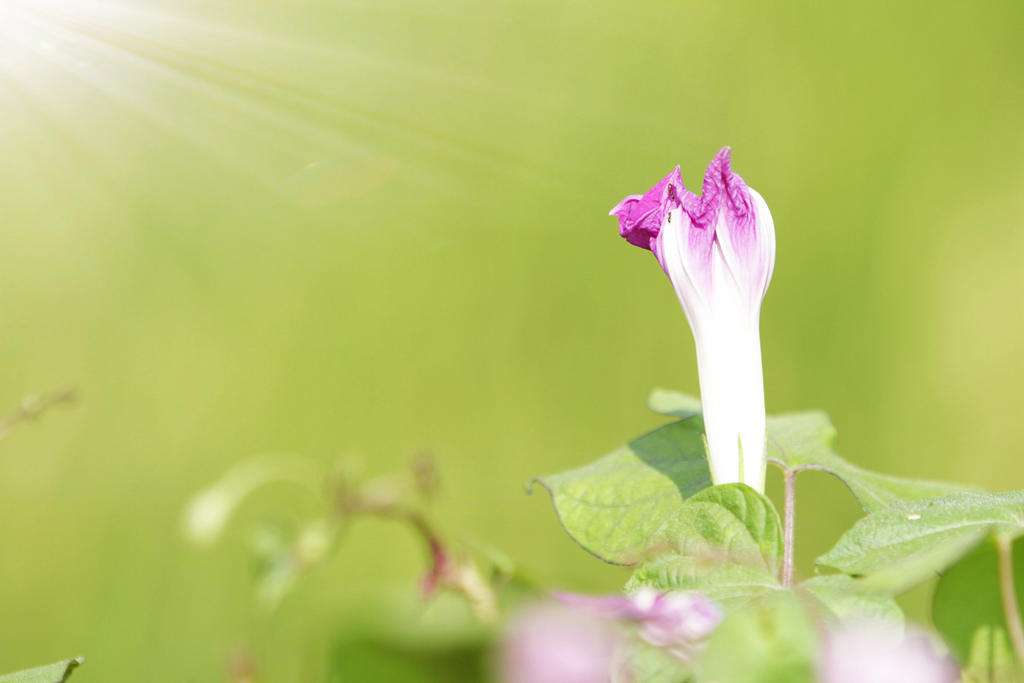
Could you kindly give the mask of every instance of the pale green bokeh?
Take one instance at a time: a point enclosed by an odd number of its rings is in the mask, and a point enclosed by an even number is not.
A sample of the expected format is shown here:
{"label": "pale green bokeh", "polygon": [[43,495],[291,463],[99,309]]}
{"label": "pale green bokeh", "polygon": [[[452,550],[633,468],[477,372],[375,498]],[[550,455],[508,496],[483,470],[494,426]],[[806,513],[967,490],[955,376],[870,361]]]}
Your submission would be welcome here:
{"label": "pale green bokeh", "polygon": [[[176,2],[153,0],[68,16],[47,7],[23,45],[0,44],[0,377],[0,404],[15,408],[22,395],[73,383],[82,401],[15,431],[0,447],[0,603],[4,617],[0,671],[88,655],[74,681],[220,680],[235,648],[255,642],[269,681],[317,681],[337,633],[367,620],[367,605],[410,605],[425,558],[406,529],[370,521],[353,528],[342,552],[267,618],[255,606],[244,529],[255,517],[301,518],[312,506],[299,495],[257,496],[217,548],[203,551],[185,545],[178,530],[186,500],[239,460],[262,451],[297,451],[327,463],[340,453],[361,453],[371,474],[401,468],[419,448],[435,452],[445,479],[438,519],[454,538],[487,539],[552,586],[583,591],[613,590],[628,576],[584,553],[561,532],[547,499],[522,492],[528,477],[578,466],[664,421],[644,407],[651,387],[697,391],[693,344],[682,312],[653,258],[621,240],[607,210],[625,194],[645,190],[678,163],[690,188],[720,145],[732,144],[736,169],[765,197],[775,217],[779,258],[761,319],[768,411],[820,408],[831,413],[845,458],[893,474],[965,480],[994,489],[1024,488],[1024,359],[1024,6],[1020,3],[583,3],[558,1]],[[858,514],[842,486],[812,472],[801,479],[798,558],[802,572]],[[913,593],[918,618],[927,594]]]}

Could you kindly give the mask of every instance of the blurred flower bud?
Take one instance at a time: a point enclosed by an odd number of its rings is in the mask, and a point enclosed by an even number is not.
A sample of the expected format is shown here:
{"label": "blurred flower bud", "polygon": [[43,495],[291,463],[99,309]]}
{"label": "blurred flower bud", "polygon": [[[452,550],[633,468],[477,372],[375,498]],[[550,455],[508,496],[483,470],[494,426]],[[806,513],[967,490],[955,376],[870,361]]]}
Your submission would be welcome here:
{"label": "blurred flower bud", "polygon": [[923,632],[908,629],[906,634],[886,622],[860,622],[839,625],[829,630],[824,637],[822,656],[819,665],[819,680],[824,683],[954,683],[960,680],[959,671],[951,659],[937,654],[929,637]]}
{"label": "blurred flower bud", "polygon": [[301,566],[308,567],[318,563],[325,559],[333,546],[337,527],[328,519],[317,519],[304,526],[295,542],[295,556]]}
{"label": "blurred flower bud", "polygon": [[411,464],[411,468],[415,485],[417,491],[425,500],[430,501],[437,497],[440,487],[440,475],[433,455],[425,450],[415,455]]}
{"label": "blurred flower bud", "polygon": [[213,488],[201,492],[192,499],[186,508],[183,521],[183,533],[188,540],[197,545],[205,547],[213,544],[218,540],[236,504],[234,497],[221,489]]}
{"label": "blurred flower bud", "polygon": [[639,625],[641,638],[653,645],[665,648],[674,655],[684,660],[691,659],[722,620],[722,613],[718,605],[698,594],[690,592],[660,593],[652,589],[643,589],[632,595],[630,599],[638,614],[635,618]]}
{"label": "blurred flower bud", "polygon": [[563,604],[580,608],[601,617],[634,622],[639,628],[639,636],[651,645],[663,648],[680,659],[688,660],[696,653],[722,620],[722,613],[718,605],[701,595],[691,592],[662,593],[646,587],[629,596],[594,597],[563,593],[554,596]]}
{"label": "blurred flower bud", "polygon": [[621,640],[616,630],[606,622],[595,619],[583,612],[556,605],[536,605],[523,610],[510,621],[502,640],[499,660],[500,680],[504,683],[607,683],[611,678]]}

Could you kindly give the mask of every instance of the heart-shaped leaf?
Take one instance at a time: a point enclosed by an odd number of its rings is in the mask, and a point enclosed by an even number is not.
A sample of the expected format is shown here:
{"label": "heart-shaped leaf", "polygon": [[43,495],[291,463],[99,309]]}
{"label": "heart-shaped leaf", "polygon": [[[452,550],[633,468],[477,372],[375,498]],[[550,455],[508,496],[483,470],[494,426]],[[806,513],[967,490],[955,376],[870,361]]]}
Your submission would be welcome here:
{"label": "heart-shaped leaf", "polygon": [[549,492],[561,523],[570,536],[585,549],[605,561],[617,564],[634,564],[640,561],[651,547],[662,543],[673,535],[683,501],[711,485],[703,441],[703,426],[700,418],[691,418],[666,425],[635,440],[590,464],[568,472],[542,477],[535,480]]}
{"label": "heart-shaped leaf", "polygon": [[672,546],[666,547],[663,553],[651,558],[636,569],[626,587],[628,592],[647,586],[663,591],[696,590],[728,607],[743,603],[751,598],[780,588],[777,576],[782,549],[781,527],[777,513],[769,500],[744,484],[728,484],[710,488],[695,495],[682,505],[674,527],[675,535]]}

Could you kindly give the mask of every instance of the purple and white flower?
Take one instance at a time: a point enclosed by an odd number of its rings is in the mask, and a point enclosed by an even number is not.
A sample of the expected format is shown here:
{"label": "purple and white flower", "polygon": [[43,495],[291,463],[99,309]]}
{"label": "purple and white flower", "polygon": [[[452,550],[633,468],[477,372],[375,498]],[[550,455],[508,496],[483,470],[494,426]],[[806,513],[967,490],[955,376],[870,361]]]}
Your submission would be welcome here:
{"label": "purple and white flower", "polygon": [[765,412],[759,329],[760,306],[771,279],[775,256],[775,237],[772,216],[763,198],[731,170],[729,147],[721,149],[706,170],[700,197],[684,188],[679,166],[644,195],[629,195],[610,211],[618,218],[620,234],[632,244],[652,251],[668,276],[690,324],[695,339],[704,419],[712,478],[716,484],[742,482],[763,493],[765,473]]}

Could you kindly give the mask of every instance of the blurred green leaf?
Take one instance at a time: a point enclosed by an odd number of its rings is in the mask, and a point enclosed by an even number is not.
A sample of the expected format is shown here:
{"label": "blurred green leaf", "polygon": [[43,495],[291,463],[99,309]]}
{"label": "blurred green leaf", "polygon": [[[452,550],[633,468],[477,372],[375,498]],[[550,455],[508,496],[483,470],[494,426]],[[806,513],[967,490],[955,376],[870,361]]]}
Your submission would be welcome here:
{"label": "blurred green leaf", "polygon": [[563,473],[537,478],[537,482],[549,492],[562,525],[571,537],[585,549],[605,561],[617,564],[636,564],[649,548],[673,536],[678,523],[682,501],[711,485],[703,441],[703,426],[699,418],[692,418],[667,425],[636,439],[589,465]]}
{"label": "blurred green leaf", "polygon": [[654,413],[682,418],[684,419],[701,415],[702,411],[701,402],[699,398],[668,389],[654,388],[648,398],[648,406]]}
{"label": "blurred green leaf", "polygon": [[442,644],[418,642],[406,642],[399,638],[387,639],[379,637],[361,636],[339,642],[334,647],[330,661],[329,682],[334,683],[353,681],[400,681],[404,683],[473,683],[488,679],[487,644],[482,640],[465,640]]}
{"label": "blurred green leaf", "polygon": [[780,592],[751,603],[727,617],[711,636],[706,650],[698,663],[699,680],[725,682],[742,681],[746,683],[798,683],[814,681],[814,665],[817,642],[816,632],[800,601],[791,593]]}
{"label": "blurred green leaf", "polygon": [[263,487],[282,483],[301,486],[320,496],[323,478],[322,468],[312,459],[290,453],[268,453],[253,456],[236,464],[211,485],[195,494],[185,508],[182,521],[182,529],[184,537],[199,546],[208,547],[219,539],[232,516],[247,498]]}
{"label": "blurred green leaf", "polygon": [[746,485],[728,484],[710,488],[695,495],[682,505],[672,527],[674,545],[669,551],[646,562],[635,571],[627,586],[628,591],[648,585],[663,590],[698,590],[706,595],[727,605],[738,604],[750,598],[778,588],[777,572],[782,550],[781,525],[777,513],[769,500]]}
{"label": "blurred green leaf", "polygon": [[70,676],[71,672],[85,661],[85,657],[77,657],[72,659],[65,660],[44,666],[12,673],[0,676],[0,683],[62,683]]}
{"label": "blurred green leaf", "polygon": [[832,616],[841,620],[850,619],[859,619],[890,622],[903,624],[904,619],[902,611],[893,598],[889,595],[866,591],[852,578],[843,574],[814,577],[800,584],[800,588],[806,590],[824,606]]}
{"label": "blurred green leaf", "polygon": [[639,681],[646,683],[687,683],[693,680],[691,671],[682,661],[660,648],[654,647],[638,641],[629,651],[626,656],[626,664],[621,671],[612,671],[612,683],[633,683]]}
{"label": "blurred green leaf", "polygon": [[[839,478],[850,490],[867,513],[877,511],[902,501],[923,499],[970,489],[958,484],[903,478],[867,471],[841,458],[834,451],[836,431],[826,413],[817,411],[768,417],[766,429],[767,455],[787,469],[802,468],[822,470]],[[666,389],[654,389],[648,400],[649,407],[660,415],[689,416],[700,413],[699,399]]]}
{"label": "blurred green leaf", "polygon": [[[993,543],[985,543],[944,572],[935,589],[932,606],[932,614],[935,627],[944,638],[953,655],[967,668],[969,680],[988,681],[1013,681],[1018,674],[1005,620],[999,583],[997,550]],[[1019,603],[1023,607],[1021,590],[1024,585],[1024,544],[1015,543],[1013,550],[1014,579]]]}
{"label": "blurred green leaf", "polygon": [[984,537],[993,532],[1012,538],[1024,533],[1024,491],[997,493],[960,492],[922,501],[907,502],[886,510],[870,514],[845,533],[830,551],[818,558],[817,562],[852,575],[869,575],[862,584],[867,587],[894,592],[899,592],[946,568],[978,544]]}

